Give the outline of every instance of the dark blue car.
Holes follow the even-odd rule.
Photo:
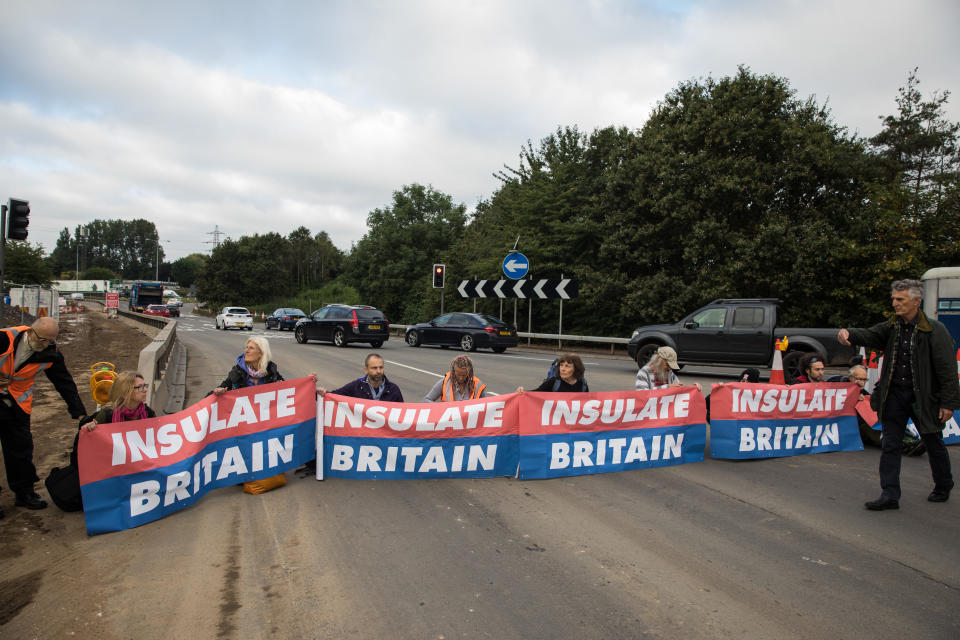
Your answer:
[[[298,320],[306,316],[302,310],[295,308],[278,308],[270,315],[265,318],[265,329],[277,328],[279,331],[284,329],[293,330]]]

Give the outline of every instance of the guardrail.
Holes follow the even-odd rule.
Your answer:
[[[147,403],[159,414],[169,414],[182,410],[185,396],[185,390],[187,351],[186,347],[176,336],[177,320],[158,316],[150,316],[118,309],[118,315],[152,326],[162,329],[147,347],[141,350],[138,362],[138,372],[144,376],[144,381],[148,386]],[[99,299],[92,301],[103,304]]]

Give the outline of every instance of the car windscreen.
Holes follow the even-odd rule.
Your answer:
[[[241,315],[249,315],[249,311],[245,308],[228,308],[227,311],[228,314]]]
[[[294,308],[289,308],[291,309],[286,309],[286,314],[289,315],[295,315],[304,316],[306,315],[302,310]]]
[[[379,310],[357,309],[356,312],[358,321],[373,322],[385,321],[385,317]]]
[[[490,315],[483,314],[479,316],[480,322],[494,326],[506,326],[506,324],[500,320]]]

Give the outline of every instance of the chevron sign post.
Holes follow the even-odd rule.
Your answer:
[[[508,298],[531,299],[572,299],[578,296],[579,289],[578,280],[567,278],[558,280],[542,279],[518,280],[462,280],[457,288],[459,295],[464,298]]]

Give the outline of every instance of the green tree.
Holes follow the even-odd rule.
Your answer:
[[[5,246],[5,257],[4,280],[5,287],[14,284],[38,284],[42,286],[49,286],[53,278],[49,268],[44,259],[44,251],[41,245],[32,246],[27,242],[8,240]]]
[[[462,204],[454,205],[450,196],[418,184],[411,184],[394,192],[392,206],[376,209],[367,216],[368,231],[354,246],[344,265],[344,272],[349,283],[360,291],[366,303],[374,305],[383,310],[392,321],[407,322],[419,321],[439,306],[439,295],[433,291],[430,277],[431,265],[436,262],[445,262],[456,239],[462,234],[466,220],[466,207]]]
[[[111,280],[116,278],[116,275],[111,270],[104,267],[92,267],[81,273],[81,279],[92,280]]]
[[[202,270],[208,258],[202,254],[194,253],[173,262],[171,266],[171,280],[178,283],[182,287],[189,287],[197,282],[198,275]]]
[[[262,235],[245,236],[236,241],[228,240],[219,245],[206,263],[198,279],[197,293],[199,298],[217,304],[257,304],[274,298],[278,293],[282,295],[292,293],[292,287],[276,280],[276,265],[286,260],[289,244],[283,237],[275,232]]]

